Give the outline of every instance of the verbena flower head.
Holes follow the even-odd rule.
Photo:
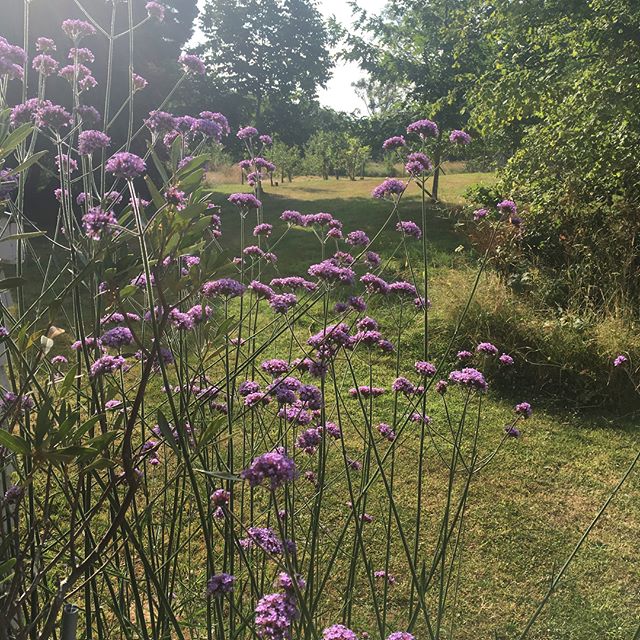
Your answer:
[[[82,155],[91,155],[96,151],[108,147],[111,142],[111,138],[106,134],[101,131],[95,130],[87,130],[80,133],[78,137],[78,152]]]
[[[101,341],[104,346],[118,348],[132,344],[134,340],[132,332],[128,327],[120,326],[116,326],[104,333],[101,338]]]
[[[372,196],[377,199],[381,199],[391,197],[396,197],[403,193],[406,187],[406,185],[400,180],[393,178],[388,178],[372,190]]]
[[[124,357],[119,355],[118,356],[106,355],[100,358],[93,363],[90,368],[90,377],[95,378],[105,374],[113,373],[124,368],[126,361]]]
[[[355,276],[355,272],[348,267],[342,267],[335,264],[330,258],[320,263],[310,266],[308,270],[309,275],[329,283],[334,283],[348,285],[353,284]]]
[[[283,485],[296,479],[297,475],[297,469],[294,461],[281,451],[277,451],[268,452],[261,455],[254,459],[249,467],[241,472],[241,477],[249,482],[250,486],[254,487],[266,483],[273,490]]]
[[[18,185],[18,178],[11,174],[10,170],[6,169],[0,169],[0,200],[2,200],[9,196],[17,189]]]
[[[36,50],[41,53],[51,52],[52,51],[56,51],[56,44],[54,40],[49,38],[43,37],[38,37],[36,41]]]
[[[498,350],[496,346],[489,342],[482,342],[477,345],[476,350],[479,353],[492,356],[497,355]]]
[[[504,353],[500,355],[498,359],[501,364],[508,366],[510,366],[514,364],[514,358],[509,355],[505,353]]]
[[[469,134],[461,130],[452,130],[449,137],[450,142],[457,144],[465,145],[470,143],[472,139]]]
[[[436,366],[429,362],[425,361],[417,361],[415,364],[415,369],[418,374],[427,377],[433,377],[436,372]]]
[[[238,208],[247,210],[250,209],[259,209],[262,205],[261,201],[256,198],[253,194],[249,193],[236,193],[232,194],[228,197],[228,201],[238,207]]]
[[[204,75],[206,70],[204,63],[199,57],[193,54],[188,54],[184,53],[180,55],[179,60],[182,66],[185,73],[192,73],[198,75]]]
[[[514,409],[515,413],[521,416],[526,419],[532,415],[533,411],[531,405],[527,402],[523,402],[516,405]]]
[[[133,89],[135,91],[139,91],[145,88],[149,84],[145,78],[134,72],[133,71],[131,76]]]
[[[72,121],[71,115],[63,106],[46,103],[36,110],[35,115],[35,122],[38,127],[43,128],[49,128],[56,131],[68,127]]]
[[[619,367],[623,365],[628,362],[628,358],[625,355],[621,354],[614,359],[613,363],[614,367]]]
[[[72,19],[68,19],[62,22],[62,29],[67,35],[70,38],[76,43],[85,37],[94,35],[96,34],[96,30],[94,26],[88,22],[82,20]]]
[[[383,142],[382,147],[384,151],[390,151],[406,146],[406,142],[403,136],[394,136],[387,139]]]
[[[498,211],[502,214],[506,214],[511,216],[517,214],[517,207],[514,201],[510,200],[504,200],[497,204]]]
[[[163,21],[165,16],[165,7],[161,4],[154,1],[150,1],[146,3],[145,8],[149,16],[159,21]]]
[[[481,208],[476,210],[473,212],[473,218],[476,222],[485,218],[489,215],[489,211],[485,208]]]
[[[112,211],[106,211],[99,207],[92,207],[82,218],[83,227],[87,236],[93,240],[99,241],[105,233],[111,232],[111,226],[117,224],[117,219]]]
[[[449,381],[455,384],[468,387],[479,392],[486,392],[488,386],[482,373],[474,368],[467,367],[460,370],[455,370],[450,373],[449,377]]]
[[[84,124],[91,125],[95,126],[100,123],[101,119],[101,115],[96,108],[90,105],[81,105],[77,107],[77,112]]]
[[[357,246],[367,246],[370,242],[369,238],[364,231],[360,230],[356,230],[351,232],[347,235],[346,242],[348,245],[356,247]]]
[[[211,597],[219,597],[232,592],[236,580],[235,576],[225,573],[220,573],[212,576],[207,583],[207,595]]]
[[[427,119],[422,119],[412,123],[407,126],[407,134],[419,134],[422,138],[433,137],[437,137],[439,133],[439,129],[435,122]]]
[[[399,221],[396,226],[396,230],[408,237],[412,237],[417,239],[421,238],[422,233],[420,227],[415,223],[411,221]]]
[[[295,603],[295,599],[288,593],[275,593],[265,595],[258,601],[255,611],[255,617],[256,633],[258,637],[264,640],[291,640],[291,625],[299,616],[299,612]]]
[[[516,438],[520,437],[521,433],[519,429],[513,425],[505,425],[504,430],[505,434],[509,437]]]
[[[138,177],[146,171],[146,165],[143,159],[133,153],[127,152],[118,152],[106,162],[106,171],[113,174],[118,178],[127,179],[133,179]]]
[[[23,66],[27,59],[25,51],[19,46],[10,44],[4,37],[0,36],[0,77],[6,76],[9,79],[22,79],[24,75],[24,71]]]
[[[32,67],[36,71],[46,77],[53,75],[58,68],[59,64],[53,57],[47,54],[39,54],[33,58]]]
[[[267,146],[272,145],[273,141],[273,140],[270,135],[264,134],[259,136],[259,140],[263,145]]]
[[[387,637],[387,640],[415,640],[415,637],[411,634],[407,632],[394,632]]]
[[[341,624],[335,624],[323,630],[322,640],[358,640],[355,632]]]
[[[238,139],[243,140],[247,140],[252,138],[258,136],[258,130],[254,127],[248,126],[239,129],[236,135]]]
[[[208,297],[215,297],[219,296],[228,298],[241,296],[245,292],[245,287],[242,283],[230,278],[223,278],[221,279],[207,282],[201,286],[201,290],[204,295]]]

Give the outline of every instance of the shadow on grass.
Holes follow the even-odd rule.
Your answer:
[[[343,231],[345,238],[348,232],[361,228],[371,239],[380,229],[392,212],[392,204],[363,197],[329,198],[318,198],[310,201],[285,195],[265,193],[262,198],[264,213],[264,220],[275,227],[269,244],[277,240],[288,226],[279,219],[284,210],[291,209],[306,214],[321,212],[330,213],[345,224]],[[427,214],[427,239],[432,267],[450,264],[454,249],[465,242],[465,238],[456,230],[454,221],[447,213],[448,207],[444,205],[430,205]],[[319,241],[311,229],[294,228],[288,231],[276,249],[279,271],[288,274],[306,271],[307,266],[320,257]],[[421,207],[418,199],[410,197],[401,203],[398,214],[391,218],[371,249],[387,257],[397,249],[400,238],[395,226],[399,219],[413,221],[421,225]],[[235,250],[239,249],[240,226],[238,216],[224,207],[223,220],[223,232],[227,246],[231,245]],[[214,200],[222,205],[226,199],[226,193],[213,190]],[[247,219],[249,235],[255,220],[250,214]],[[326,191],[326,189],[316,189],[304,187],[303,191]],[[415,245],[417,250],[417,241],[409,240],[408,247]],[[327,250],[333,252],[336,246],[332,243]],[[344,250],[345,246],[342,242],[338,248]]]

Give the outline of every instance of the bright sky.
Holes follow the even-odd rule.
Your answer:
[[[364,110],[364,104],[357,96],[351,84],[361,78],[363,74],[357,64],[339,62],[333,70],[333,76],[329,81],[326,88],[319,91],[319,98],[322,105],[343,111],[350,112],[356,109]],[[349,25],[351,21],[351,10],[346,0],[319,0],[318,5],[323,15],[327,18],[333,15],[344,25]],[[358,4],[366,9],[371,13],[378,13],[384,6],[387,0],[357,0]],[[203,4],[205,0],[199,0],[199,5]]]

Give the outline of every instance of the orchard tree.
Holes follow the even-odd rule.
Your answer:
[[[226,92],[249,97],[253,108],[252,118],[259,128],[264,124],[266,110],[278,111],[279,105],[302,103],[315,99],[318,87],[324,85],[329,77],[332,64],[328,46],[328,34],[321,15],[313,0],[206,0],[200,19],[200,26],[205,40],[198,50],[205,60],[210,72]]]
[[[345,44],[342,57],[359,63],[369,74],[369,86],[376,102],[383,99],[380,88],[390,87],[406,96],[405,104],[409,111],[421,110],[422,115],[438,122],[442,134],[448,130],[462,128],[466,125],[468,114],[466,94],[473,81],[488,65],[487,46],[481,31],[482,8],[478,8],[477,0],[390,0],[381,14],[371,16],[362,9],[354,8],[354,26],[347,30],[331,25]],[[437,198],[441,152],[444,141],[439,140],[435,148],[433,160],[435,166],[433,195]]]
[[[277,137],[274,140],[270,153],[270,157],[275,164],[280,176],[280,182],[283,183],[286,176],[289,182],[292,182],[293,176],[300,173],[301,157],[300,149],[296,146],[288,145]]]

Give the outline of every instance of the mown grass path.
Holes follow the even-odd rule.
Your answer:
[[[562,412],[534,404],[535,414],[524,426],[522,439],[508,444],[474,486],[469,514],[463,578],[460,587],[457,638],[472,640],[497,637],[513,638],[530,615],[553,577],[640,447],[640,434],[636,421],[591,414],[587,419],[572,412],[569,406]],[[636,470],[598,523],[529,636],[543,640],[631,639],[637,628],[640,608],[640,472]],[[370,191],[380,180],[371,177],[362,181],[307,179],[300,178],[276,187],[268,187],[264,196],[265,220],[276,225],[275,237],[279,236],[279,214],[287,208],[307,213],[328,211],[340,218],[348,231],[359,228],[373,235],[389,213],[389,205],[371,200]],[[469,259],[455,249],[467,243],[445,211],[433,208],[426,233],[429,239],[434,280],[431,295],[435,328],[447,336],[452,328],[439,309],[446,306],[452,293],[450,283],[468,283]],[[289,233],[278,247],[279,269],[284,273],[302,272],[317,252],[317,242],[310,232]],[[489,392],[483,427],[489,439],[511,419],[513,402],[530,399],[519,396],[508,397]],[[442,196],[445,203],[460,204],[465,187],[480,181],[488,183],[494,179],[490,174],[452,174],[443,178]],[[400,209],[400,218],[419,221],[418,190],[409,192]],[[385,256],[398,244],[394,225],[381,235],[377,249]],[[226,195],[247,187],[212,182],[220,204],[225,204]],[[226,206],[222,224],[226,234],[233,234],[238,221]],[[397,254],[389,266],[406,271],[406,258]],[[438,510],[436,490],[427,508],[426,521]],[[427,471],[435,489],[441,472],[435,465]],[[414,451],[407,450],[402,457],[407,469],[411,468]],[[430,412],[435,421],[442,417],[437,406]],[[403,482],[398,482],[398,499],[403,502]],[[378,371],[381,378],[391,378],[392,371]]]

